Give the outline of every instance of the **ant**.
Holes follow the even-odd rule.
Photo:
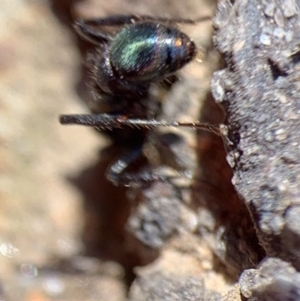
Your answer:
[[[151,144],[150,150],[156,148],[156,156],[161,154],[161,150],[166,148],[170,150],[167,160],[158,160],[177,172],[176,177],[192,177],[186,167],[171,149],[171,145],[181,140],[178,134],[163,134],[155,132],[153,128],[162,127],[187,127],[207,130],[220,135],[220,130],[212,125],[196,122],[169,122],[160,119],[161,107],[161,102],[149,93],[153,84],[171,81],[174,73],[195,58],[197,51],[195,43],[184,33],[177,28],[176,23],[194,24],[199,21],[175,19],[160,18],[143,15],[114,15],[110,17],[76,21],[74,25],[75,29],[80,36],[97,46],[96,51],[89,58],[92,82],[91,89],[95,104],[91,114],[82,115],[62,115],[59,120],[63,124],[75,124],[91,126],[103,131],[113,130],[112,138],[124,145],[128,145],[129,149],[114,162],[108,169],[106,176],[109,181],[116,185],[129,185],[133,183],[145,183],[158,180],[167,181],[174,177],[164,173],[161,169],[155,169],[151,161],[151,154],[145,150],[145,145]],[[147,167],[137,172],[128,172],[129,167],[135,163],[142,156],[146,157],[150,163]],[[122,27],[113,33],[108,33],[100,27],[113,28]],[[208,19],[208,17],[204,17],[200,21]]]

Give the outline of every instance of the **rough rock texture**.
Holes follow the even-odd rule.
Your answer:
[[[211,293],[207,292],[203,284],[203,281],[201,277],[193,277],[165,275],[161,273],[154,273],[142,277],[138,277],[135,281],[133,288],[130,293],[130,300],[135,301],[158,301],[162,300],[171,301],[205,301],[203,300],[217,301],[221,300],[221,296],[216,293]]]
[[[141,192],[143,200],[135,210],[134,214],[131,215],[127,223],[128,227],[142,243],[153,248],[159,248],[163,246],[167,240],[173,235],[176,230],[176,228],[180,222],[180,200],[178,196],[171,185],[163,183],[156,183],[149,189],[145,189]],[[134,193],[136,198],[136,192],[132,192]]]
[[[213,78],[212,87],[214,98],[226,108],[228,132],[227,138],[228,160],[234,171],[233,182],[239,194],[243,197],[252,216],[260,243],[268,255],[278,257],[290,262],[298,269],[300,268],[300,253],[299,243],[300,239],[299,214],[300,192],[300,142],[299,63],[299,38],[300,30],[299,1],[281,1],[236,1],[232,4],[228,1],[220,1],[215,24],[217,31],[215,38],[215,44],[224,57],[226,69],[216,72]]]
[[[269,258],[261,263],[257,269],[246,270],[241,276],[239,282],[242,295],[250,301],[263,300],[269,301],[294,300],[299,300],[300,296],[300,275],[292,265],[277,258]]]
[[[248,300],[299,300],[300,285],[298,271],[300,267],[300,217],[299,213],[300,195],[300,140],[299,63],[300,22],[299,9],[300,1],[268,1],[223,1],[219,2],[215,25],[216,29],[215,44],[223,56],[226,68],[213,74],[212,91],[214,97],[227,111],[226,129],[224,129],[225,141],[228,152],[227,159],[234,171],[233,182],[238,192],[245,202],[254,222],[259,242],[268,256],[258,269],[245,270],[239,281],[243,297]]]

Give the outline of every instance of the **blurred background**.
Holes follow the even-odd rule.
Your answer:
[[[88,111],[84,101],[88,92],[85,86],[86,71],[82,64],[86,51],[90,46],[77,38],[72,29],[72,19],[104,16],[121,13],[149,14],[154,16],[179,17],[191,19],[214,14],[215,1],[185,0],[88,0],[84,1],[62,0],[1,0],[0,5],[0,286],[0,300],[44,301],[49,300],[125,300],[131,282],[134,278],[134,267],[151,263],[158,255],[157,251],[142,251],[143,246],[133,250],[132,245],[124,249],[124,234],[120,232],[128,215],[128,204],[124,201],[125,189],[112,187],[105,179],[104,173],[111,160],[111,156],[108,139],[89,128],[80,127],[62,127],[57,120],[61,113],[83,113]],[[192,30],[195,41],[205,48],[211,47],[212,23],[205,23]],[[201,78],[217,67],[212,64],[210,70],[201,75],[192,69],[183,72],[183,76],[190,75]],[[222,120],[221,113],[210,114],[212,119],[216,116],[217,122]],[[225,286],[221,279],[219,283],[221,293]],[[208,251],[206,257],[208,266],[211,258]],[[208,88],[210,78],[204,77]],[[195,270],[195,263],[191,260],[190,264]]]

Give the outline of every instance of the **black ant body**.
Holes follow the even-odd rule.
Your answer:
[[[109,17],[75,22],[75,29],[82,37],[98,46],[90,61],[92,76],[92,90],[95,102],[92,114],[82,115],[63,115],[59,118],[62,124],[76,124],[92,126],[102,130],[117,129],[122,132],[120,143],[129,145],[130,149],[114,163],[110,167],[107,173],[107,178],[116,185],[122,184],[127,185],[133,182],[141,183],[157,180],[167,180],[170,176],[155,172],[151,165],[136,173],[130,173],[126,170],[143,154],[145,155],[145,144],[154,143],[158,154],[170,144],[175,143],[180,138],[173,134],[167,135],[157,134],[154,140],[153,128],[161,126],[166,127],[187,127],[204,129],[219,134],[219,129],[212,126],[198,122],[169,122],[160,119],[161,103],[152,97],[150,91],[151,84],[166,80],[195,57],[197,51],[194,42],[185,34],[178,29],[174,24],[179,23],[193,24],[195,21],[158,18],[148,16],[124,15],[117,15]],[[168,158],[166,164],[177,170],[177,176],[190,176],[185,166],[176,159],[176,154],[172,153],[173,159]],[[99,29],[101,27],[122,27],[117,33],[111,34]]]

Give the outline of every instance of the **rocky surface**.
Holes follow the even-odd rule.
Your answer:
[[[237,1],[233,3],[224,0],[219,3],[215,24],[216,29],[215,44],[222,54],[226,68],[215,73],[212,82],[212,91],[215,98],[225,109],[227,113],[225,140],[228,152],[227,159],[234,171],[233,182],[251,214],[260,244],[266,253],[267,259],[255,270],[246,270],[240,278],[241,290],[246,300],[299,300],[299,284],[296,271],[299,267],[299,213],[300,187],[299,174],[300,150],[299,71],[299,1]]]
[[[298,37],[300,32],[298,11],[296,2],[266,1],[262,3],[256,1],[249,3],[241,2],[231,5],[226,2],[220,3],[220,9],[216,21],[218,32],[216,36],[216,42],[217,46],[223,54],[228,68],[214,74],[213,89],[215,98],[225,106],[228,113],[228,146],[229,150],[228,159],[234,171],[233,181],[238,191],[244,198],[253,218],[260,242],[269,256],[276,256],[292,262],[295,267],[299,267],[298,224],[298,205],[300,196],[299,181],[299,162],[300,158],[299,137],[299,85],[298,81],[299,73]],[[233,13],[240,15],[234,22],[226,23],[227,16]],[[233,36],[228,33],[239,27],[237,34]]]
[[[275,284],[280,282],[275,276],[276,268],[286,274],[290,283],[298,276],[291,264],[298,268],[297,225],[298,176],[297,129],[297,83],[298,41],[292,38],[297,27],[298,14],[288,1],[284,9],[279,11],[274,8],[282,2],[265,2],[261,5],[242,1],[231,4],[227,1],[220,1],[215,25],[218,29],[215,43],[224,57],[226,69],[214,74],[213,96],[223,104],[227,114],[228,135],[226,141],[229,152],[229,161],[234,170],[234,181],[240,197],[231,183],[232,171],[228,165],[222,139],[211,133],[182,130],[183,142],[174,145],[172,151],[180,153],[182,160],[193,169],[194,179],[183,188],[181,183],[152,183],[147,186],[115,187],[104,177],[107,168],[123,150],[121,146],[113,143],[104,135],[85,127],[62,127],[58,121],[59,114],[88,112],[87,108],[91,103],[90,91],[86,86],[88,71],[83,63],[85,56],[93,47],[76,36],[72,27],[73,19],[124,13],[148,14],[172,17],[197,18],[204,15],[214,16],[215,6],[214,1],[153,1],[45,0],[15,1],[3,0],[0,5],[0,264],[0,300],[117,300],[241,300],[240,291],[245,299],[260,296],[260,288],[269,289],[258,275],[267,275]],[[153,88],[153,95],[164,100],[163,116],[167,119],[196,119],[213,124],[224,123],[224,112],[215,104],[210,93],[210,83],[213,72],[219,68],[219,57],[212,44],[212,22],[205,22],[183,27],[201,49],[199,58],[181,71],[179,80],[166,95]],[[265,255],[281,257],[285,263],[276,259],[256,266]],[[263,20],[267,26],[255,27],[256,20]],[[271,265],[272,275],[264,270],[265,265]],[[248,54],[252,54],[250,67]],[[231,18],[235,14],[244,17]],[[150,150],[153,145],[145,146]]]
[[[269,258],[262,262],[257,269],[246,270],[240,277],[240,287],[242,295],[249,301],[262,300],[299,300],[300,296],[300,275],[292,265],[277,258]]]

